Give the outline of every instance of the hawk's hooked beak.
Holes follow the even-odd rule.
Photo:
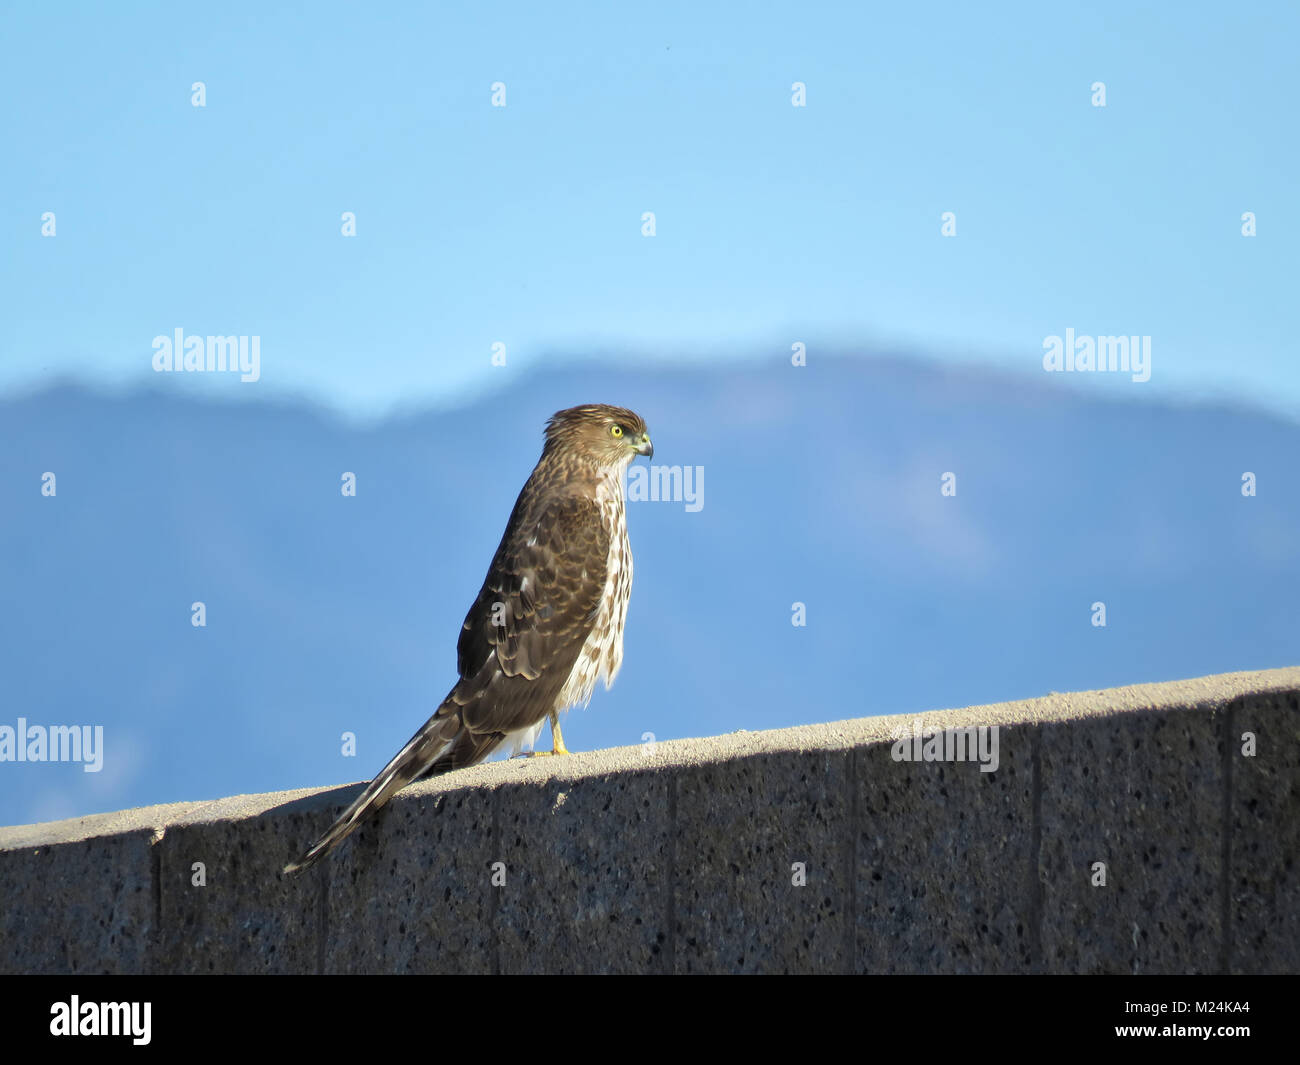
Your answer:
[[[648,432],[642,434],[641,438],[635,446],[635,450],[638,454],[652,459],[654,453],[654,449]]]

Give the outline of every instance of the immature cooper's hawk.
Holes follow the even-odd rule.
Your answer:
[[[623,633],[633,569],[626,531],[623,474],[636,455],[653,456],[653,448],[643,420],[629,409],[589,404],[558,412],[547,423],[544,451],[519,496],[479,594],[467,614],[457,646],[459,680],[435,713],[298,862],[287,865],[285,873],[301,871],[325,856],[401,788],[418,778],[478,763],[508,741],[518,748],[532,744],[549,718],[555,754],[565,754],[557,713],[589,700],[600,677],[609,688],[621,666]]]

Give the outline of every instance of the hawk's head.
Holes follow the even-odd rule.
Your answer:
[[[594,403],[556,412],[547,422],[545,451],[550,452],[559,449],[589,458],[600,465],[624,467],[639,455],[653,457],[653,447],[644,422],[636,413],[624,408]]]

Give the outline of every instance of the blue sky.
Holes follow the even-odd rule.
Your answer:
[[[644,364],[742,359],[804,342],[819,347],[910,350],[1041,373],[1043,338],[1065,332],[1152,336],[1153,379],[1122,388],[1136,398],[1230,394],[1291,414],[1300,398],[1293,319],[1298,9],[1293,5],[745,5],[399,6],[383,11],[349,5],[7,5],[0,37],[2,290],[0,392],[16,393],[68,376],[118,389],[153,384],[151,338],[173,331],[260,336],[263,394],[305,395],[362,418],[400,406],[457,404],[546,361],[596,357]],[[175,386],[249,396],[248,387],[200,376]],[[340,236],[342,211],[356,212],[357,237]],[[957,236],[940,236],[942,212],[956,213]],[[807,84],[807,107],[791,107],[793,82]],[[1107,107],[1092,107],[1092,82],[1106,83]],[[1244,211],[1256,213],[1258,236],[1240,235]],[[190,106],[193,82],[206,83],[206,107]],[[491,366],[492,343],[506,344],[507,367]],[[495,81],[506,83],[506,108],[490,106]],[[656,213],[656,236],[641,236],[642,212]],[[56,237],[40,236],[45,211],[56,213]]]

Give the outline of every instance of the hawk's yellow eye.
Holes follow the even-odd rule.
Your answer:
[[[621,426],[617,425],[613,425],[611,428],[611,434],[616,438],[621,438],[623,435],[623,430]]]

